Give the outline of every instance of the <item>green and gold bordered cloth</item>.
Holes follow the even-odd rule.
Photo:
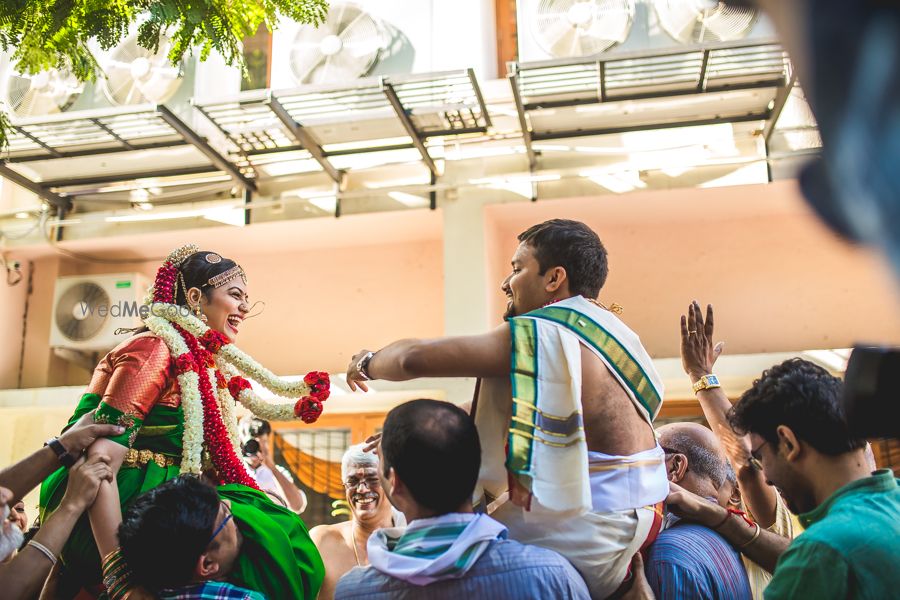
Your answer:
[[[262,592],[268,598],[299,598],[311,600],[316,597],[324,577],[324,566],[303,522],[294,512],[273,503],[264,493],[239,485],[226,485],[218,488],[219,495],[230,500],[233,514],[244,540],[241,554],[229,578],[232,584]],[[120,411],[103,402],[98,394],[84,394],[66,428],[74,424],[82,415],[95,410],[95,421],[123,424],[127,429],[123,434],[109,439],[128,448],[125,460],[117,475],[117,485],[123,511],[141,494],[179,475],[184,421],[181,407],[153,406],[144,419]],[[86,512],[76,524],[61,554],[63,566],[61,585],[74,596],[79,588],[96,589],[101,580],[100,559]],[[68,469],[61,468],[49,476],[41,486],[40,515],[42,522],[58,508],[68,481]]]
[[[662,383],[638,337],[614,315],[578,296],[554,304],[510,320],[512,348],[511,367],[512,406],[507,438],[506,467],[511,476],[510,495],[517,504],[524,505],[535,501],[546,509],[563,512],[590,510],[592,506],[586,445],[584,437],[581,402],[581,344],[585,345],[605,362],[648,422],[652,422],[660,410],[663,394]]]

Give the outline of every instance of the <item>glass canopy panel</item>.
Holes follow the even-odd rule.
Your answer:
[[[72,112],[27,119],[13,119],[8,158],[10,162],[48,158],[62,158],[75,153],[81,153],[139,149],[167,145],[176,145],[184,142],[180,135],[150,106],[138,106],[119,109],[109,109]]]
[[[567,132],[577,135],[601,134],[611,131],[631,129],[649,129],[681,123],[714,120],[726,121],[754,115],[763,120],[768,110],[768,106],[778,90],[774,87],[659,98],[631,100],[530,110],[528,114],[534,136],[538,139],[548,136],[556,137]]]
[[[489,121],[483,110],[476,81],[471,71],[460,71],[392,81],[393,86],[401,103],[411,117],[414,125],[421,136],[454,134],[482,130],[486,129]]]
[[[543,103],[599,101],[600,95],[600,82],[599,65],[595,62],[531,68],[523,65],[517,75],[522,102],[526,105],[535,105]]]

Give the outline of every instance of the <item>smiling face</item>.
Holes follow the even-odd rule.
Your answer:
[[[547,289],[549,279],[551,275],[551,269],[542,275],[540,271],[540,265],[531,246],[524,242],[520,243],[511,260],[512,271],[501,284],[501,290],[506,294],[508,301],[504,318],[508,318],[521,315],[544,306],[547,302],[553,299],[553,293]]]
[[[751,445],[751,455],[762,468],[763,475],[767,483],[775,487],[781,495],[790,511],[795,514],[800,514],[812,510],[816,505],[815,497],[802,472],[792,467],[791,463],[782,456],[776,443],[769,442],[764,438],[750,431],[748,438]]]
[[[356,520],[376,519],[381,517],[385,510],[390,511],[390,505],[385,500],[377,468],[373,466],[362,466],[352,465],[347,474],[344,481],[347,501]]]
[[[235,341],[243,321],[249,311],[249,298],[246,285],[239,277],[219,288],[212,288],[200,301],[201,312],[208,318],[207,324],[210,328],[214,329],[226,335],[231,341]]]
[[[25,508],[24,502],[20,501],[12,509],[9,516],[9,520],[23,532],[28,530],[27,516]]]

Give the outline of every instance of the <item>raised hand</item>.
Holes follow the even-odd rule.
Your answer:
[[[724,348],[724,342],[720,342],[714,345],[712,341],[714,329],[714,318],[712,305],[707,305],[707,312],[705,322],[699,304],[695,299],[689,307],[687,316],[681,315],[681,352],[683,368],[693,381],[699,380],[702,376],[712,373],[714,364]]]
[[[366,444],[362,451],[367,452],[373,451],[378,455],[378,446],[380,441],[382,437],[382,433],[378,432],[366,438],[365,443]]]

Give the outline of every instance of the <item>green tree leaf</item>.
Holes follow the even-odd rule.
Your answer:
[[[82,81],[94,81],[101,70],[87,43],[94,39],[104,51],[113,48],[127,37],[132,26],[137,25],[139,45],[154,51],[158,50],[160,34],[168,34],[173,42],[168,58],[174,64],[196,50],[204,61],[213,50],[221,54],[229,65],[240,67],[245,77],[247,73],[241,48],[241,41],[254,34],[262,23],[272,32],[281,18],[317,25],[322,23],[327,13],[328,0],[3,0],[0,4],[0,48],[16,61],[18,70],[32,74],[51,68],[69,69]],[[0,150],[7,148],[9,123],[4,106],[0,113]]]

